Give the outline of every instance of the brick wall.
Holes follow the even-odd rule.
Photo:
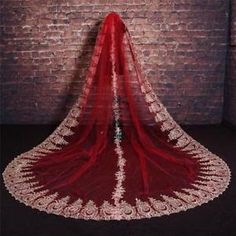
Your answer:
[[[129,28],[139,55],[144,71],[170,112],[178,122],[195,124],[218,123],[222,120],[226,48],[227,40],[228,8],[228,1],[222,0],[165,0],[146,1],[142,0],[123,1],[109,0],[104,1],[64,0],[33,1],[27,0],[4,0],[1,8],[2,22],[2,38],[3,42],[2,55],[1,91],[2,91],[1,107],[2,123],[54,123],[63,119],[80,91],[84,76],[94,44],[99,23],[109,11],[119,12]]]
[[[231,11],[231,18],[229,30],[230,32],[229,47],[228,56],[227,71],[225,83],[225,97],[224,116],[225,120],[235,125],[236,125],[236,2],[232,0]]]

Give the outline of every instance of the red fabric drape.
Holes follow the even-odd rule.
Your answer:
[[[48,212],[77,218],[92,219],[134,219],[168,214],[193,207],[204,203],[200,197],[205,195],[205,203],[218,195],[228,186],[230,173],[228,167],[223,161],[190,137],[176,124],[153,91],[151,86],[143,75],[126,26],[116,13],[111,13],[106,17],[101,26],[82,94],[68,115],[55,131],[44,142],[33,149],[19,156],[5,171],[4,175],[5,183],[12,195],[31,206]]]

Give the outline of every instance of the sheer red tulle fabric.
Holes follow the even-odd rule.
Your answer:
[[[124,23],[116,13],[110,13],[105,19],[101,25],[82,93],[65,119],[58,127],[45,141],[29,151],[20,155],[9,164],[4,173],[5,184],[11,194],[17,199],[30,206],[47,212],[74,218],[104,220],[137,219],[165,215],[195,207],[216,197],[227,188],[230,178],[230,171],[226,163],[185,133],[169,114],[153,91],[151,85],[143,75],[127,29]]]

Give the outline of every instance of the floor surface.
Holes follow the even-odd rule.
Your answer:
[[[214,153],[218,155],[227,162],[232,172],[232,179],[229,188],[218,198],[208,203],[196,208],[180,213],[162,217],[142,220],[126,221],[117,221],[101,222],[69,219],[59,216],[47,214],[30,208],[13,199],[6,190],[1,179],[1,236],[78,236],[89,235],[104,236],[108,235],[131,236],[173,236],[178,235],[185,236],[192,236],[196,235],[203,236],[216,236],[214,235],[227,236],[236,235],[236,183],[235,179],[236,167],[236,132],[231,128],[224,126],[183,126],[185,131]],[[56,126],[40,125],[3,125],[1,129],[1,174],[9,162],[17,155],[21,153],[29,150],[41,142],[54,130]]]

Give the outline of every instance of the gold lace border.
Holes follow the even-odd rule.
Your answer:
[[[40,188],[37,182],[28,183],[25,182],[35,177],[24,177],[27,172],[23,172],[23,168],[31,166],[39,158],[43,157],[36,151],[31,150],[16,157],[6,168],[3,175],[5,186],[13,197],[26,205],[44,212],[78,219],[93,220],[129,220],[163,216],[182,211],[199,206],[212,200],[225,191],[229,184],[231,175],[227,164],[221,159],[215,155],[210,153],[205,153],[199,154],[194,157],[198,159],[201,164],[201,174],[199,180],[195,181],[190,189],[183,189],[174,192],[175,196],[171,197],[166,195],[160,195],[161,200],[158,200],[151,197],[144,201],[136,198],[136,204],[132,205],[122,199],[117,206],[105,200],[101,206],[97,206],[95,202],[91,200],[85,203],[82,199],[78,199],[74,202],[69,204],[69,196],[59,199],[58,198],[58,193],[47,195],[50,190],[38,191],[35,191]]]

